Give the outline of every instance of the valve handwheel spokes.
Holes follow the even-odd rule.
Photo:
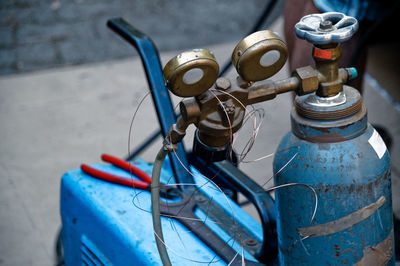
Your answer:
[[[339,43],[344,42],[350,39],[358,29],[358,22],[354,17],[347,16],[342,13],[336,12],[328,12],[321,14],[314,14],[308,15],[302,18],[295,26],[295,32],[298,38],[303,39],[313,44],[321,45],[326,44],[335,43]]]

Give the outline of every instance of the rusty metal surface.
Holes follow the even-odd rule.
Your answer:
[[[250,240],[256,244],[252,245],[242,245],[250,254],[255,255],[259,248],[259,243],[255,240],[253,235],[247,230],[237,225],[233,217],[224,212],[219,205],[200,191],[198,191],[190,195],[181,193],[182,199],[177,202],[160,202],[161,213],[168,217],[172,217],[184,225],[189,231],[195,235],[220,257],[214,259],[217,261],[222,260],[233,265],[242,265],[242,254],[234,249],[234,241],[241,244],[245,239]],[[224,240],[206,224],[210,223],[222,226],[233,239]],[[202,205],[203,210],[207,211],[207,222],[200,219],[195,213],[195,209]],[[263,264],[250,260],[244,259],[246,265],[261,265]],[[220,222],[215,223],[216,219]]]
[[[307,141],[315,143],[332,143],[344,141],[354,138],[364,133],[367,128],[367,110],[363,105],[361,111],[353,116],[343,120],[337,121],[331,121],[322,123],[318,123],[318,121],[309,120],[299,116],[295,110],[292,110],[291,116],[292,132],[298,137]]]
[[[341,231],[351,227],[366,219],[370,216],[380,207],[386,202],[386,197],[382,196],[374,203],[372,203],[348,215],[327,223],[308,227],[300,228],[298,230],[300,235],[304,237],[312,237],[323,236],[333,234]]]
[[[387,238],[375,246],[369,246],[363,249],[364,254],[363,258],[358,262],[354,265],[359,266],[374,266],[387,265],[387,264],[391,259],[393,255],[393,248],[394,234],[393,229],[389,234]]]
[[[308,95],[301,97],[296,97],[295,104],[296,110],[300,115],[310,119],[327,121],[332,120],[337,120],[345,118],[353,115],[360,111],[362,107],[362,98],[358,91],[348,86],[344,86],[344,93],[346,98],[346,102],[340,105],[334,106],[317,106],[308,104],[308,100],[315,95]]]
[[[294,158],[285,168],[276,175],[274,184],[300,183],[309,184],[315,189],[318,196],[318,204],[315,219],[310,223],[311,217],[315,206],[314,195],[312,191],[303,186],[294,186],[281,189],[276,191],[276,202],[278,210],[278,229],[280,253],[279,257],[282,264],[330,265],[355,264],[363,258],[366,247],[374,247],[386,239],[393,227],[390,175],[389,164],[389,155],[387,150],[380,159],[373,146],[368,141],[375,132],[372,126],[368,125],[365,118],[356,123],[367,125],[367,129],[357,136],[349,139],[344,139],[338,130],[347,131],[348,127],[336,128],[337,137],[343,140],[333,139],[329,142],[311,142],[300,138],[292,132],[285,136],[278,148],[274,162],[274,173],[278,172],[290,159]],[[329,130],[320,133],[329,136]],[[312,129],[304,128],[309,131],[304,133],[309,133]],[[395,261],[392,256],[389,261]]]

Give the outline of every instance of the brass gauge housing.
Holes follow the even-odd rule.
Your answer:
[[[165,66],[163,70],[163,75],[168,89],[174,94],[181,97],[188,97],[197,96],[205,92],[214,84],[218,77],[219,71],[219,67],[212,52],[206,49],[195,49],[191,51],[184,52],[171,59]]]
[[[232,53],[232,61],[239,75],[246,81],[258,81],[266,79],[274,75],[282,68],[286,61],[288,53],[285,43],[280,39],[278,35],[268,30],[256,32],[246,37],[239,42]]]

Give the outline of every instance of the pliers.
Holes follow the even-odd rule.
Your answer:
[[[110,155],[104,154],[101,157],[103,161],[111,163],[115,167],[122,169],[131,174],[137,177],[142,180],[130,178],[123,177],[105,172],[94,168],[88,165],[84,164],[81,165],[81,170],[85,173],[93,177],[112,183],[148,191],[151,191],[151,177],[146,173],[128,162]],[[173,199],[179,197],[180,195],[179,191],[174,187],[163,184],[161,184],[160,191],[160,196],[169,199]]]

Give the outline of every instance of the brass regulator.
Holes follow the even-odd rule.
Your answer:
[[[236,46],[232,53],[232,62],[238,74],[236,80],[232,81],[223,77],[218,77],[219,71],[219,66],[212,52],[206,49],[197,49],[181,53],[170,60],[163,69],[163,75],[168,89],[175,95],[187,98],[181,102],[180,109],[181,115],[178,119],[176,124],[172,125],[167,136],[167,141],[172,144],[178,143],[184,138],[187,127],[193,123],[197,128],[194,140],[193,151],[200,157],[209,162],[225,160],[229,154],[231,137],[242,125],[245,116],[246,106],[275,98],[277,94],[293,91],[298,95],[315,94],[314,101],[323,102],[327,99],[337,98],[343,100],[343,84],[357,75],[354,68],[338,68],[338,61],[341,55],[340,42],[347,40],[346,34],[350,37],[356,31],[358,26],[357,21],[350,21],[344,14],[333,12],[321,14],[315,14],[304,17],[296,26],[296,33],[299,38],[305,39],[314,44],[312,55],[316,63],[316,69],[310,66],[301,67],[295,70],[289,78],[273,82],[268,79],[277,73],[285,64],[288,54],[286,45],[277,34],[269,30],[258,31],[242,39]],[[341,16],[340,21],[345,21],[344,25],[332,25],[331,16]],[[317,39],[322,35],[317,32],[323,32],[326,39]],[[328,32],[330,37],[326,38]]]

